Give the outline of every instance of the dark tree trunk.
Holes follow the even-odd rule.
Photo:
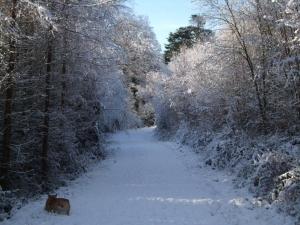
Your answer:
[[[11,35],[9,42],[9,55],[8,59],[7,78],[7,86],[6,90],[5,109],[4,120],[3,143],[3,147],[1,157],[1,161],[0,180],[0,184],[3,190],[9,189],[9,183],[8,174],[10,157],[10,153],[11,149],[10,148],[12,131],[11,133],[11,125],[12,121],[11,118],[12,110],[13,88],[13,73],[15,68],[16,54],[16,49],[15,45],[16,43],[14,35]],[[16,10],[17,0],[12,0],[12,5],[10,15],[13,20],[11,24],[12,28],[16,27],[15,26],[16,18]]]
[[[51,35],[52,27],[50,24],[50,35],[48,43],[47,56],[46,76],[45,79],[45,100],[44,119],[44,123],[43,142],[42,163],[42,170],[45,181],[47,179],[48,165],[48,159],[49,139],[49,128],[50,114],[49,116],[50,108],[50,85],[51,67],[53,51],[52,46],[52,39]]]

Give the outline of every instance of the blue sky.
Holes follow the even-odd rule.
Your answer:
[[[133,0],[133,4],[132,6],[137,15],[144,15],[148,17],[150,25],[153,29],[160,44],[161,44],[162,50],[164,49],[164,44],[167,44],[167,39],[170,32],[174,32],[177,28],[189,25],[189,19],[192,14],[197,14],[198,12],[197,10],[193,10],[190,0]]]

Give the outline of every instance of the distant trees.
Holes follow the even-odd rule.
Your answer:
[[[181,48],[188,47],[186,48],[191,48],[195,43],[200,41],[205,42],[212,35],[212,31],[207,29],[204,29],[205,21],[203,17],[199,15],[192,15],[191,18],[190,23],[193,25],[178,28],[173,34],[172,31],[169,35],[168,41],[169,43],[165,45],[164,59],[166,64],[169,63],[173,55],[175,55],[179,53]]]
[[[141,118],[144,125],[153,125],[154,115],[148,112],[153,110],[152,107],[147,107],[147,105],[151,103],[137,94],[141,89],[147,85],[147,74],[156,71],[160,71],[163,66],[160,51],[160,47],[155,35],[149,25],[147,18],[140,16],[130,16],[130,19],[127,20],[120,23],[116,27],[118,34],[115,38],[115,42],[121,46],[126,55],[123,62],[119,66],[126,77],[126,84],[131,93],[133,98],[130,104],[132,111]]]
[[[0,219],[5,216],[19,196],[26,197],[45,192],[65,184],[68,180],[72,179],[94,160],[105,157],[105,133],[140,125],[140,120],[134,114],[129,106],[133,101],[129,89],[137,84],[128,81],[131,76],[142,83],[147,73],[160,67],[159,51],[153,33],[146,20],[133,16],[131,10],[125,6],[123,0],[106,1],[84,0],[69,0],[25,1],[11,0],[0,2],[0,84],[1,94],[0,117],[1,121],[0,126],[1,135],[0,148]]]

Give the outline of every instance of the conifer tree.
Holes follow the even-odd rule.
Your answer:
[[[191,48],[197,41],[201,41],[204,42],[208,37],[212,35],[212,31],[204,28],[205,22],[204,18],[202,16],[198,15],[192,15],[190,21],[191,25],[185,27],[181,27],[177,29],[173,34],[172,31],[169,35],[168,40],[169,43],[165,45],[166,52],[165,50],[164,55],[165,63],[167,64],[169,63],[173,55],[179,53],[181,48],[184,47]]]

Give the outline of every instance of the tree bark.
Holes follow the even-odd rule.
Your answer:
[[[45,181],[47,179],[48,165],[48,159],[49,139],[49,125],[50,117],[49,113],[50,105],[50,78],[51,72],[52,54],[53,56],[52,47],[52,36],[51,38],[52,25],[50,25],[50,34],[48,42],[47,57],[46,73],[45,82],[45,100],[44,107],[45,105],[44,116],[44,123],[43,142],[42,163],[42,170]]]
[[[16,54],[16,48],[15,44],[16,44],[15,38],[12,33],[9,39],[9,52],[7,74],[7,84],[6,93],[5,106],[4,123],[3,142],[3,146],[1,159],[0,182],[0,184],[3,190],[9,189],[9,181],[8,176],[9,168],[10,154],[11,150],[10,148],[12,131],[11,133],[11,127],[12,121],[11,117],[12,111],[13,87],[13,73],[15,68]],[[17,0],[12,0],[12,5],[10,15],[13,20],[11,24],[12,28],[16,27],[15,26],[16,18],[16,10]]]
[[[62,89],[61,96],[61,109],[63,113],[64,111],[65,100],[66,88],[66,83],[65,79],[67,67],[66,64],[66,59],[64,54],[66,54],[67,50],[67,33],[66,28],[67,30],[67,25],[66,25],[68,21],[68,13],[67,9],[66,9],[69,4],[69,0],[66,0],[64,5],[63,6],[62,12],[64,12],[64,17],[63,21],[65,22],[65,30],[63,33],[63,51],[62,58],[63,56],[62,73],[62,81],[61,85]]]
[[[66,72],[66,62],[64,58],[62,68],[62,80],[61,87],[62,85],[61,100],[61,109],[63,113],[64,111],[65,100],[66,84],[65,78]]]

